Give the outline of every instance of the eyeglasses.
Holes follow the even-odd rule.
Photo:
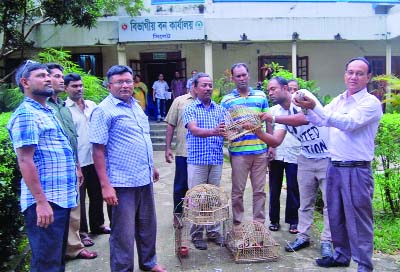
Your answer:
[[[122,86],[125,82],[128,86],[133,85],[134,82],[131,80],[124,80],[126,81],[120,80],[122,81],[118,81],[111,83],[111,82],[108,84],[112,84],[118,87],[118,86]]]
[[[346,72],[345,70],[346,75],[350,77],[355,76],[358,78],[362,77],[366,75],[364,72],[355,72],[351,70],[347,70]]]
[[[34,64],[38,64],[38,62],[31,60],[27,60],[24,65],[22,71],[21,75],[23,75],[26,71],[29,65]]]

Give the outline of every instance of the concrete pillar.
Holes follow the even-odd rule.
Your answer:
[[[212,79],[214,80],[213,73],[213,64],[212,47],[212,43],[210,42],[206,42],[204,46],[205,58],[204,62],[205,64],[205,73],[209,74]]]
[[[390,40],[386,40],[386,74],[388,74],[388,75],[392,73],[391,69],[392,63],[391,64],[392,54],[392,49]]]
[[[124,44],[117,44],[117,55],[118,65],[127,65],[126,49],[126,45]]]
[[[292,73],[295,79],[297,76],[297,43],[295,39],[293,42],[292,40]]]

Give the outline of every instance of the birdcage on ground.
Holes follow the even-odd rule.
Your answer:
[[[261,262],[276,261],[279,257],[279,251],[280,245],[276,243],[271,234],[262,223],[254,221],[252,222],[246,222],[228,229],[226,240],[226,246],[232,254],[236,263],[244,263]]]
[[[197,225],[213,225],[217,223],[229,219],[229,199],[227,194],[221,188],[214,185],[208,184],[200,184],[187,191],[184,199],[183,206],[183,219]]]
[[[186,193],[185,197],[183,200],[183,212],[181,217],[175,217],[174,232],[175,230],[175,253],[180,258],[187,257],[192,249],[194,250],[191,237],[191,233],[195,227],[203,226],[203,229],[216,225],[219,225],[219,232],[222,237],[226,237],[226,221],[230,219],[229,206],[229,199],[227,193],[225,192],[219,187],[209,184],[201,184],[194,187]]]
[[[254,131],[261,127],[262,127],[262,122],[257,112],[251,108],[243,105],[237,105],[230,108],[227,112],[225,118],[225,132],[226,130],[228,140],[232,141],[246,134]],[[251,128],[248,126],[251,125]]]

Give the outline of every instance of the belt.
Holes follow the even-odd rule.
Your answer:
[[[336,167],[363,167],[370,166],[370,161],[331,161],[332,165]]]

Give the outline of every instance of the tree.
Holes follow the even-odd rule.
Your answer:
[[[115,15],[119,7],[124,8],[130,16],[139,15],[142,10],[145,10],[143,0],[136,0],[134,1],[128,0],[53,0],[0,0],[0,34],[3,34],[3,42],[0,51],[0,60],[2,60],[11,54],[19,51],[22,59],[25,48],[33,47],[34,42],[28,39],[29,34],[38,26],[45,22],[52,22],[56,25],[64,25],[69,23],[76,27],[81,27],[90,29],[96,25],[97,19],[103,16]]]

